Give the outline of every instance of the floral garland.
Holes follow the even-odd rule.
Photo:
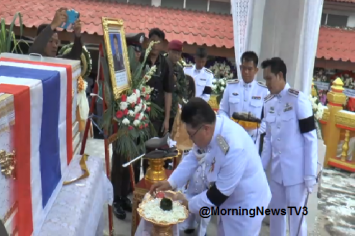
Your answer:
[[[324,111],[324,107],[322,103],[319,101],[318,96],[318,91],[316,87],[317,86],[312,85],[312,94],[309,95],[309,100],[311,101],[314,117],[316,122],[317,134],[318,138],[321,139],[322,139],[322,135],[321,126],[319,122],[319,120],[321,120],[323,116]]]
[[[218,95],[222,95],[225,88],[228,80],[233,79],[234,75],[232,71],[231,70],[230,66],[229,66],[224,62],[225,63],[221,63],[215,62],[215,64],[209,68],[212,72],[214,74],[214,78],[215,78],[212,83],[212,90],[214,94]]]

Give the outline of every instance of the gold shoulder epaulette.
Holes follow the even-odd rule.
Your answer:
[[[229,84],[235,84],[239,83],[239,80],[237,79],[233,79],[235,80],[230,80],[226,82]]]
[[[163,56],[166,56],[164,57],[168,56],[168,53],[164,53]]]
[[[262,87],[267,88],[267,86],[265,85],[266,84],[260,81],[258,81],[257,84]]]
[[[290,94],[297,97],[299,95],[299,91],[295,90],[296,89],[289,88],[288,91]]]
[[[220,135],[216,135],[218,136],[216,137],[218,145],[222,152],[226,155],[228,152],[230,147],[229,146],[225,139]]]
[[[213,72],[210,70],[206,68],[205,67],[205,71],[212,74]]]
[[[264,99],[264,102],[270,101],[271,99],[275,97],[275,96],[276,95],[271,94],[267,95]]]
[[[189,64],[184,65],[185,68],[190,68],[194,66],[190,64]]]

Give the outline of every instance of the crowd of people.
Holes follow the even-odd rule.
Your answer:
[[[242,54],[240,69],[242,77],[229,82],[224,92],[217,115],[208,104],[212,90],[213,73],[205,67],[208,55],[206,49],[202,47],[198,48],[195,55],[195,66],[184,66],[180,63],[183,43],[178,40],[171,40],[168,45],[168,51],[164,52],[165,33],[156,27],[149,31],[148,42],[156,41],[144,65],[145,71],[155,65],[157,69],[148,84],[154,89],[151,95],[152,101],[163,110],[162,114],[151,121],[159,138],[171,132],[177,111],[182,106],[181,119],[186,125],[186,130],[194,145],[192,149],[183,159],[168,180],[153,185],[151,192],[173,189],[182,190],[183,194],[177,194],[177,199],[187,206],[191,214],[189,218],[181,227],[189,234],[198,228],[199,235],[206,235],[208,220],[198,217],[200,208],[216,206],[226,209],[254,209],[258,208],[287,209],[288,206],[301,207],[305,206],[307,197],[316,183],[317,157],[317,139],[312,108],[307,95],[290,87],[286,80],[287,68],[283,60],[276,57],[262,61],[261,66],[265,83],[256,81],[260,61],[256,53],[249,51]],[[112,181],[114,188],[114,213],[117,218],[126,219],[126,211],[132,211],[132,206],[128,196],[131,190],[129,170],[122,167],[122,158],[112,158]],[[66,8],[57,10],[51,24],[39,26],[36,38],[29,52],[45,56],[56,57],[60,43],[56,29],[66,22]],[[238,235],[253,236],[259,234],[264,214],[253,217],[246,215],[221,215],[218,222],[218,235]],[[235,112],[251,114],[261,120],[260,129],[246,130],[238,124],[230,119]],[[302,215],[288,214],[290,236],[308,235],[305,219]],[[74,34],[74,42],[71,52],[63,57],[79,61],[82,52],[81,27],[79,18],[73,26]],[[286,215],[272,214],[270,221],[270,235],[275,236],[286,235]],[[134,55],[129,59],[132,70],[142,62],[145,54],[140,45],[130,46]],[[135,181],[139,182],[140,164],[135,163]],[[265,172],[271,165],[271,175],[268,183]],[[192,88],[195,96],[191,98]],[[166,169],[170,166],[167,162]]]

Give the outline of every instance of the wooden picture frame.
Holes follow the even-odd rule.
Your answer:
[[[123,24],[123,20],[103,17],[102,20],[104,41],[106,50],[110,77],[112,83],[114,98],[118,99],[120,94],[131,88],[131,74],[129,62],[126,42],[126,38]]]

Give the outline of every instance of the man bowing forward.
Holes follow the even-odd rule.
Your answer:
[[[255,148],[253,142],[243,128],[225,116],[216,116],[209,104],[201,98],[193,98],[182,108],[181,119],[186,125],[186,129],[189,136],[195,145],[194,149],[204,150],[205,156],[204,184],[208,189],[188,200],[181,194],[176,198],[182,202],[192,214],[201,214],[200,209],[210,209],[219,207],[220,212],[223,209],[230,212],[219,217],[218,228],[218,235],[222,236],[226,235],[255,236],[259,235],[264,214],[253,214],[253,210],[264,207],[266,210],[271,198],[271,194],[258,152]],[[182,161],[167,181],[158,182],[151,187],[151,194],[155,191],[162,191],[180,188],[189,180],[198,167],[199,163],[195,155],[196,150],[192,150]],[[242,213],[239,209],[243,209]]]

